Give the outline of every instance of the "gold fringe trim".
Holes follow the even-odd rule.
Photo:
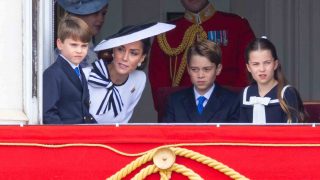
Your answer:
[[[51,144],[31,143],[16,143],[0,142],[0,146],[17,146],[32,147],[53,148],[77,147],[98,147],[110,150],[111,151],[124,156],[133,157],[140,156],[147,153],[151,151],[152,150],[144,151],[146,152],[134,153],[128,153],[120,151],[110,146],[102,144],[79,143],[55,144]],[[183,147],[193,146],[197,147],[202,146],[237,146],[258,147],[320,147],[320,144],[317,143],[313,144],[303,144],[305,143],[297,144],[283,144],[261,143],[180,143],[178,144],[173,144],[165,145],[157,147],[157,149],[163,148],[178,147],[185,146]]]
[[[207,35],[202,26],[197,24],[194,24],[188,28],[185,33],[182,40],[181,44],[176,48],[172,48],[169,44],[166,37],[166,33],[161,34],[157,36],[157,40],[160,48],[164,53],[170,57],[170,74],[172,82],[172,87],[179,86],[179,85],[181,81],[183,74],[185,71],[187,64],[186,55],[187,57],[187,51],[197,38],[200,39],[207,39]],[[177,56],[183,52],[183,56],[180,64],[177,70],[176,65],[176,64],[178,60]],[[172,64],[172,62],[171,57],[175,57],[175,64],[173,69]]]
[[[184,148],[180,148],[176,147],[176,148],[171,147],[171,149],[176,155],[194,160],[198,162],[206,165],[228,176],[232,179],[241,180],[246,180],[249,179],[240,174],[231,168],[211,158],[196,152]],[[154,165],[150,165],[141,170],[139,173],[134,176],[133,180],[139,180],[143,179],[149,175],[160,171],[161,179],[170,179],[171,173],[176,172],[188,177],[189,179],[200,180],[204,179],[191,170],[182,165],[174,164],[172,167],[166,170],[161,170]],[[138,168],[142,165],[152,160],[155,153],[158,148],[156,148],[142,156],[138,158],[120,170],[115,174],[106,179],[108,180],[120,180],[122,179]]]
[[[144,179],[151,174],[159,172],[161,179],[162,180],[167,180],[171,179],[171,174],[173,171],[181,174],[188,177],[191,180],[202,180],[203,178],[199,175],[190,169],[182,165],[176,164],[175,164],[168,170],[162,170],[157,167],[155,166],[157,165],[150,165],[143,169],[131,179],[134,180],[139,180]]]

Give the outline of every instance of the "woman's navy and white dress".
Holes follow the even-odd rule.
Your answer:
[[[265,124],[266,123],[287,123],[287,118],[288,120],[286,113],[282,109],[279,103],[279,99],[277,99],[277,89],[278,85],[272,88],[264,97],[260,97],[258,89],[258,85],[255,83],[245,88],[240,99],[241,103],[240,108],[240,116],[239,121],[243,123]],[[290,111],[292,115],[292,122],[298,122],[298,114],[297,110],[300,104],[297,92],[293,87],[287,85],[281,90],[281,95],[288,106],[291,106]]]
[[[86,74],[88,81],[88,87],[91,101],[90,106],[90,114],[92,114],[98,123],[104,124],[107,123],[128,123],[133,113],[134,109],[138,102],[141,96],[145,86],[146,80],[146,74],[142,71],[136,70],[129,74],[128,78],[123,84],[117,85],[112,82],[110,78],[109,72],[103,60],[99,60],[92,64],[92,68],[84,68],[84,73]]]

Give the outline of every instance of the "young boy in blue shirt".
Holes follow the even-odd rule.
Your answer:
[[[220,74],[222,70],[221,57],[221,50],[218,44],[208,40],[203,40],[194,43],[189,49],[187,53],[187,69],[193,86],[189,88],[173,93],[169,98],[165,117],[162,122],[173,123],[222,123],[237,122],[238,110],[239,105],[236,103],[237,95],[234,93],[222,87],[215,83],[216,76]]]
[[[68,15],[61,20],[59,24],[58,31],[57,46],[60,51],[60,53],[55,63],[45,70],[43,77],[43,124],[71,124],[94,123],[96,122],[89,113],[89,94],[86,79],[79,64],[81,63],[87,54],[92,35],[89,27],[82,19]]]

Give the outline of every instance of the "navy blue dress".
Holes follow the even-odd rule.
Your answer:
[[[279,101],[277,97],[277,91],[278,85],[277,85],[268,92],[264,97],[270,97],[272,102],[265,106],[265,109],[266,123],[287,123],[287,119],[288,119],[286,114],[282,109],[279,103]],[[255,96],[260,97],[257,84],[255,83],[254,83],[247,88],[247,93],[245,89],[240,97],[240,113],[239,122],[246,123],[252,123],[253,121],[253,105],[249,105],[244,102],[249,102],[251,96]],[[283,94],[283,98],[290,110],[292,117],[292,122],[294,123],[298,122],[299,112],[298,113],[299,105],[302,103],[294,87],[290,86],[285,89]]]

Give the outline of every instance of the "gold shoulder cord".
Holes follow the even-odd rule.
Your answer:
[[[188,28],[185,33],[182,41],[180,45],[176,48],[171,48],[166,38],[166,34],[164,33],[157,36],[157,40],[162,51],[170,57],[170,74],[172,82],[172,87],[180,86],[179,85],[180,83],[184,72],[186,68],[187,64],[186,55],[187,57],[187,51],[194,41],[195,41],[197,34],[199,39],[207,39],[207,35],[206,33],[201,26],[197,24],[194,24]],[[179,66],[178,70],[176,69],[177,61],[177,56],[182,53],[183,51],[183,54],[181,62]],[[175,56],[174,69],[172,66],[172,56]]]

